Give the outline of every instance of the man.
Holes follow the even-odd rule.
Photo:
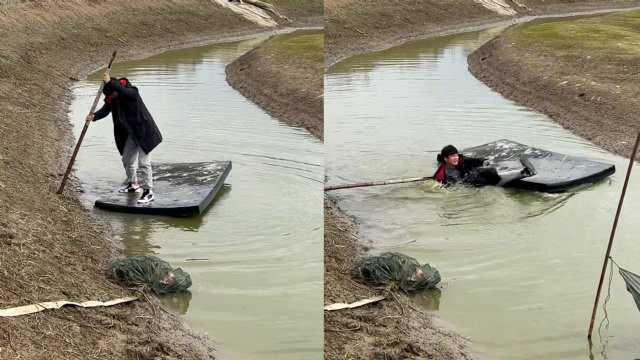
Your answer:
[[[464,183],[477,186],[490,185],[497,185],[500,181],[500,177],[494,167],[485,167],[485,159],[477,158],[465,157],[459,153],[457,149],[452,145],[446,145],[438,155],[437,159],[439,166],[434,176],[435,180],[444,185],[450,185],[458,183]]]
[[[105,83],[103,89],[105,97],[105,104],[100,110],[87,116],[86,121],[97,121],[111,113],[114,125],[114,133],[116,145],[121,155],[127,178],[127,185],[118,191],[124,193],[138,193],[142,191],[141,197],[136,201],[140,204],[148,204],[154,200],[153,187],[153,174],[151,164],[150,152],[162,142],[162,136],[156,124],[140,96],[137,88],[133,86],[126,78],[117,79],[111,77],[107,70],[103,79]],[[141,173],[141,183],[138,183],[137,171],[139,166]]]

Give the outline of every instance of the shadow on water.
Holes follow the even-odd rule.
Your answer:
[[[178,294],[165,295],[159,296],[160,301],[163,306],[178,314],[185,315],[188,311],[192,296],[191,292],[187,291],[186,292],[176,293]]]
[[[225,78],[225,66],[264,39],[258,39],[172,51],[145,59],[115,64],[112,75],[128,77],[140,90],[141,94],[163,134],[164,141],[152,154],[154,163],[199,162],[231,160],[233,167],[219,196],[202,216],[190,218],[171,218],[118,214],[95,210],[96,214],[111,224],[116,238],[121,242],[127,255],[155,254],[190,273],[193,283],[190,294],[162,297],[163,304],[181,313],[192,328],[207,332],[233,359],[319,359],[322,355],[322,313],[317,311],[322,305],[322,220],[322,180],[324,175],[322,143],[303,129],[289,127],[271,117],[228,85]],[[77,161],[77,174],[86,190],[83,199],[90,207],[98,193],[117,188],[123,179],[123,169],[113,139],[113,126],[109,117],[91,125]],[[74,124],[81,124],[100,80],[98,72],[75,86],[70,118]]]
[[[418,293],[412,296],[412,300],[417,304],[423,309],[429,311],[435,311],[439,310],[440,306],[440,299],[442,295],[441,290],[437,289],[429,289],[431,290],[426,290]]]
[[[460,332],[473,340],[473,350],[488,359],[586,359],[586,330],[600,265],[621,189],[621,169],[626,169],[626,161],[605,151],[562,128],[547,117],[508,101],[474,78],[467,70],[467,55],[502,29],[417,41],[384,51],[351,58],[334,66],[325,77],[325,133],[327,178],[329,183],[335,183],[433,175],[436,167],[436,154],[444,145],[453,144],[462,149],[503,138],[569,155],[581,156],[615,164],[619,172],[608,180],[561,194],[543,194],[512,189],[458,187],[444,190],[433,183],[376,187],[338,191],[334,193],[343,209],[358,220],[362,237],[373,242],[373,252],[400,251],[437,267],[446,285],[437,301],[429,294],[415,300],[427,310],[436,310]],[[594,358],[628,358],[640,353],[640,339],[633,335],[638,323],[637,312],[621,281],[614,276],[609,316],[611,323],[606,351],[599,343],[594,345]],[[638,264],[640,245],[634,237],[640,230],[640,192],[631,190],[628,194],[613,255],[623,264]],[[640,189],[640,176],[631,179],[630,189]]]
[[[124,254],[128,256],[160,254],[158,245],[154,245],[153,241],[154,237],[154,232],[160,232],[166,228],[179,229],[185,232],[198,232],[204,223],[211,208],[209,207],[199,216],[183,218],[156,216],[152,217],[144,215],[126,214],[116,213],[98,209],[92,209],[96,215],[109,221],[112,227],[114,234],[114,239],[123,245]],[[214,199],[213,204],[219,201],[224,201],[231,191],[231,184],[225,184]]]

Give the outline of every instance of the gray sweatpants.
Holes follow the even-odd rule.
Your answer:
[[[128,183],[138,183],[137,174],[138,167],[140,169],[141,175],[141,180],[140,184],[143,189],[152,189],[153,185],[153,177],[150,154],[146,154],[135,141],[130,135],[126,141],[122,156],[122,160],[126,173]]]

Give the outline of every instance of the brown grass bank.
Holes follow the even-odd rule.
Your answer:
[[[320,0],[266,0],[275,6],[285,15],[292,20],[291,26],[302,27],[308,26],[318,27],[322,25],[324,13],[323,2]]]
[[[125,291],[109,282],[104,275],[107,262],[119,252],[108,239],[107,228],[96,223],[75,197],[72,183],[62,197],[54,193],[73,141],[66,112],[71,101],[69,88],[73,81],[104,64],[113,49],[119,49],[119,60],[155,53],[168,48],[194,45],[262,30],[206,0],[142,0],[136,1],[45,0],[41,1],[0,1],[0,140],[0,283],[0,308],[61,299],[82,301],[92,299],[103,300],[126,295]],[[156,300],[143,301],[106,309],[46,311],[35,315],[0,319],[0,359],[201,359],[214,357],[214,350],[209,338],[195,334],[175,316],[160,309]]]
[[[469,60],[470,69],[474,75],[504,96],[548,115],[564,127],[608,150],[623,156],[629,156],[640,125],[637,115],[640,110],[640,86],[637,81],[640,68],[640,50],[637,45],[640,40],[640,11],[601,16],[530,23],[509,29],[470,55]]]
[[[512,19],[524,16],[551,14],[596,10],[607,8],[621,8],[640,4],[636,1],[622,0],[505,0],[515,14],[510,15],[500,14],[474,1],[468,0],[452,0],[448,1],[434,0],[325,0],[325,24],[327,55],[326,64],[330,66],[347,57],[366,52],[380,50],[403,43],[409,40],[435,35],[445,32],[452,32]]]
[[[290,34],[276,36],[243,55],[226,68],[227,80],[234,88],[273,115],[291,126],[304,127],[317,137],[323,140],[323,91],[324,57],[324,35],[318,31],[298,31]]]

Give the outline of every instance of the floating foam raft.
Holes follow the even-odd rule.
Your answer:
[[[231,161],[217,161],[213,162],[153,164],[154,176],[154,193],[156,197],[154,201],[148,205],[142,205],[136,204],[140,194],[125,194],[115,191],[104,195],[94,202],[97,208],[113,211],[131,213],[186,217],[199,215],[206,210],[221,189],[232,167]]]
[[[462,152],[466,156],[484,158],[493,163],[502,163],[513,168],[514,161],[520,162],[533,171],[533,175],[510,182],[508,186],[543,192],[562,192],[579,185],[593,183],[603,179],[615,173],[615,165],[591,160],[585,158],[570,156],[533,147],[508,140],[504,139],[466,149]]]

